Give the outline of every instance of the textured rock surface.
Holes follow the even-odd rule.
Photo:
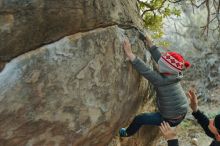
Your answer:
[[[0,0],[0,71],[0,114],[0,146],[111,146],[143,146],[150,145],[157,134],[156,128],[142,128],[138,134],[131,138],[125,139],[122,141],[117,137],[118,129],[129,124],[129,120],[132,120],[135,115],[143,110],[153,110],[152,90],[146,81],[141,78],[126,59],[122,47],[122,40],[126,34],[132,43],[132,50],[142,58],[146,55],[150,63],[150,58],[149,53],[144,51],[144,45],[138,38],[137,30],[130,26],[137,26],[141,29],[141,22],[136,7],[136,0],[91,0],[69,0],[63,1],[53,0],[27,0],[23,1],[15,0]],[[5,62],[10,62],[5,65]]]
[[[138,33],[133,29],[124,31],[116,26],[110,27],[96,29],[88,32],[75,34],[64,38],[56,42],[31,51],[16,58],[6,65],[5,69],[0,74],[0,145],[3,146],[66,146],[104,146],[108,144],[117,133],[118,129],[133,116],[144,99],[145,95],[150,96],[150,87],[147,91],[147,82],[142,80],[138,74],[126,60],[122,47],[122,42],[125,31],[131,40],[133,49],[140,57],[144,57],[143,43],[137,39]],[[149,135],[138,135],[133,142],[142,139],[143,145],[150,142],[146,139],[154,138]]]
[[[27,0],[23,1],[19,0],[0,0],[0,55],[0,60],[9,61],[14,57],[41,46],[44,44],[48,44],[65,36],[78,32],[85,31],[100,27],[104,27],[115,24],[133,24],[140,25],[140,20],[138,14],[136,10],[135,0],[107,0],[67,0],[63,1],[55,0]]]

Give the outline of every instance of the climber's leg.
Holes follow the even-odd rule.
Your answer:
[[[163,120],[163,119],[160,113],[159,112],[155,112],[153,113],[144,113],[136,116],[132,122],[126,130],[125,133],[126,131],[126,135],[124,136],[130,136],[134,134],[139,130],[142,125],[152,125],[159,126]]]
[[[144,113],[136,116],[132,122],[127,129],[123,128],[120,129],[119,133],[121,137],[123,137],[130,136],[134,134],[139,130],[142,125],[154,125],[159,126],[163,120],[163,119],[159,112],[154,112],[156,113]]]

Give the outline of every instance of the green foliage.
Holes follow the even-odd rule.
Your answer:
[[[154,33],[155,34],[151,37],[155,38],[159,38],[164,34],[162,30],[163,24],[163,20],[162,16],[158,15],[155,15],[151,13],[147,13],[142,17],[144,17],[145,27],[149,30],[153,31]]]
[[[180,127],[183,129],[186,129],[192,126],[192,124],[193,126],[192,121],[188,120],[183,120],[181,123]]]
[[[149,0],[147,1],[138,1],[138,4],[140,11],[141,14],[145,24],[145,27],[149,30],[154,32],[154,35],[152,35],[152,38],[158,38],[162,37],[164,33],[163,30],[163,22],[164,18],[172,16],[180,16],[182,11],[173,6],[170,6],[171,2],[170,2],[166,0]]]
[[[139,9],[142,10],[146,8],[144,7],[146,7],[144,3],[138,3]]]
[[[182,15],[181,14],[181,10],[174,8],[172,10],[172,14],[178,16]]]
[[[213,119],[214,119],[216,115],[220,114],[220,111],[216,112],[209,112],[206,114],[208,118]]]
[[[158,46],[169,47],[170,46],[170,42],[165,41],[161,41],[155,44]]]

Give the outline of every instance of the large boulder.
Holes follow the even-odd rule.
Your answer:
[[[104,27],[113,25],[118,24],[126,25],[127,24],[134,24],[140,26],[141,21],[139,16],[137,12],[136,0],[106,0],[67,0],[63,1],[57,0],[0,0],[0,57],[0,61],[8,61],[17,56],[46,44],[53,42],[67,35],[90,30],[100,27]]]
[[[138,38],[138,32],[134,29],[123,30],[117,26],[109,26],[111,27],[95,29],[91,31],[80,33],[65,37],[58,41],[41,47],[19,56],[6,65],[5,69],[0,74],[0,145],[3,146],[106,146],[117,133],[118,129],[134,116],[138,109],[144,99],[149,98],[151,90],[147,82],[143,80],[126,59],[122,48],[122,44],[125,34],[128,36],[132,43],[132,50],[142,58],[144,58],[144,53],[149,59],[149,54],[144,51],[144,45]],[[145,145],[154,139],[151,137],[157,133],[143,134],[141,139],[145,139]]]

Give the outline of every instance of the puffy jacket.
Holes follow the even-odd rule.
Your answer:
[[[188,104],[187,98],[184,92],[180,83],[181,79],[174,75],[165,76],[151,69],[149,65],[145,64],[139,57],[136,57],[132,62],[133,65],[136,70],[153,84],[156,91],[157,97],[157,105],[160,112],[163,117],[164,118],[169,119],[173,119],[181,115],[187,114]],[[152,46],[154,47],[150,48],[150,52],[155,61],[158,62],[159,58],[161,57],[161,53],[160,52],[156,46]]]

